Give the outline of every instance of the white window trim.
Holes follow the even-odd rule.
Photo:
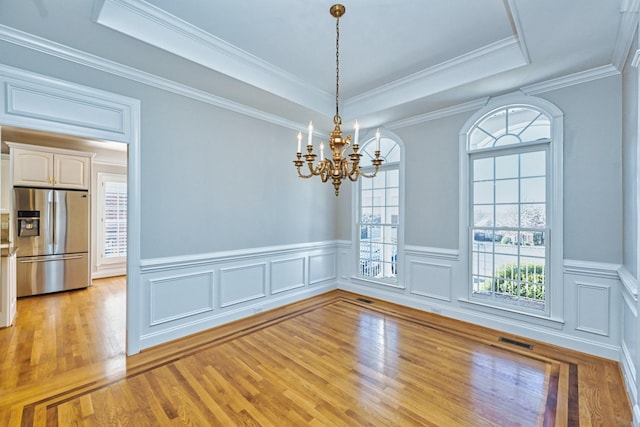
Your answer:
[[[404,144],[398,135],[388,130],[380,128],[380,131],[385,138],[391,139],[400,147],[400,161],[397,163],[399,172],[399,223],[397,233],[397,249],[398,263],[396,276],[396,280],[392,281],[359,276],[359,242],[360,228],[355,225],[359,223],[358,218],[360,214],[360,188],[362,179],[370,179],[361,177],[354,187],[352,193],[352,244],[351,281],[364,285],[371,286],[380,286],[389,289],[405,289],[406,266],[405,243],[404,235],[405,225],[405,153]],[[375,139],[375,130],[371,129],[361,135],[360,139],[369,143]],[[365,164],[363,169],[367,168],[369,164]],[[383,162],[381,169],[385,166]],[[364,147],[365,143],[360,145]]]
[[[98,195],[97,208],[97,254],[96,267],[113,267],[126,264],[126,256],[105,258],[104,255],[104,203],[104,182],[116,182],[127,183],[127,174],[98,173],[97,178],[97,190]]]
[[[467,280],[471,274],[469,233],[467,231],[470,218],[469,199],[470,194],[469,183],[469,164],[470,156],[467,150],[467,138],[475,123],[489,112],[507,106],[530,106],[545,112],[551,120],[551,145],[549,150],[550,164],[548,188],[550,189],[548,200],[549,205],[547,225],[550,231],[549,238],[549,259],[550,263],[547,298],[548,318],[555,322],[563,322],[564,313],[563,255],[563,114],[561,110],[551,103],[540,98],[518,95],[506,95],[492,100],[484,107],[471,116],[463,126],[459,135],[459,238],[460,258],[463,274],[459,284],[458,295],[465,296],[458,299],[466,303],[482,305],[486,309],[486,304],[481,304],[471,298],[471,288]],[[498,311],[507,311],[513,314],[515,307],[501,307],[496,305],[489,308]],[[540,317],[523,311],[517,311],[517,315]]]

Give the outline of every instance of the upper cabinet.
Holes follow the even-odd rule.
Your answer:
[[[13,168],[13,186],[51,187],[88,190],[90,185],[90,170],[92,153],[81,153],[55,152],[19,147],[15,144],[10,143]]]

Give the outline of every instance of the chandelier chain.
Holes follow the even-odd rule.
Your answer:
[[[339,16],[336,20],[336,119],[339,119]]]
[[[341,127],[342,119],[339,114],[339,74],[340,70],[339,53],[339,18],[344,15],[346,10],[343,4],[335,4],[330,9],[330,13],[336,20],[336,55],[335,59],[336,67],[336,92],[335,97],[336,113],[333,118],[334,128],[330,133],[328,143],[330,151],[328,157],[324,155],[325,143],[320,143],[320,160],[316,163],[316,156],[313,152],[313,126],[309,122],[308,142],[306,148],[306,154],[302,154],[302,133],[298,132],[298,147],[296,158],[293,162],[300,178],[307,179],[318,175],[323,183],[331,181],[334,187],[335,195],[338,196],[341,183],[345,180],[356,182],[360,177],[373,178],[384,161],[380,156],[379,145],[379,133],[376,133],[377,146],[372,164],[374,169],[373,173],[367,174],[362,171],[359,163],[362,156],[358,151],[359,147],[358,143],[359,131],[358,123],[355,124],[355,137],[352,143],[351,135],[344,137]],[[308,167],[308,173],[304,173],[301,169],[306,163]],[[350,145],[353,151],[345,156],[345,151]]]

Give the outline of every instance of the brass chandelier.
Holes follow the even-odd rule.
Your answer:
[[[308,134],[307,154],[302,155],[301,149],[302,133],[298,133],[297,159],[293,161],[297,169],[299,177],[306,179],[319,175],[323,183],[331,179],[335,190],[335,195],[339,196],[339,189],[343,179],[347,178],[354,183],[360,176],[371,178],[375,177],[383,161],[380,157],[380,133],[376,131],[376,144],[375,157],[372,161],[374,168],[373,174],[367,174],[362,171],[359,164],[362,154],[358,153],[359,147],[358,143],[359,131],[357,121],[355,127],[355,136],[351,154],[345,157],[345,151],[351,144],[352,139],[350,135],[343,138],[341,129],[342,119],[339,113],[339,18],[345,14],[347,8],[340,4],[335,4],[330,9],[331,15],[336,18],[336,112],[333,118],[334,129],[330,134],[329,140],[330,156],[324,157],[324,144],[320,143],[320,159],[314,167],[314,162],[317,156],[313,152],[313,145],[312,141],[313,125],[309,123]],[[309,170],[309,174],[302,174],[301,169],[306,160]]]

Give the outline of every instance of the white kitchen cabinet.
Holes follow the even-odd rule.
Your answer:
[[[0,284],[0,327],[6,327],[13,324],[17,310],[16,266],[16,255],[15,250],[8,248],[3,250],[0,265],[0,273],[1,277]]]
[[[17,148],[9,144],[12,148],[13,166],[13,186],[51,187],[88,190],[90,174],[90,157],[81,155]]]

